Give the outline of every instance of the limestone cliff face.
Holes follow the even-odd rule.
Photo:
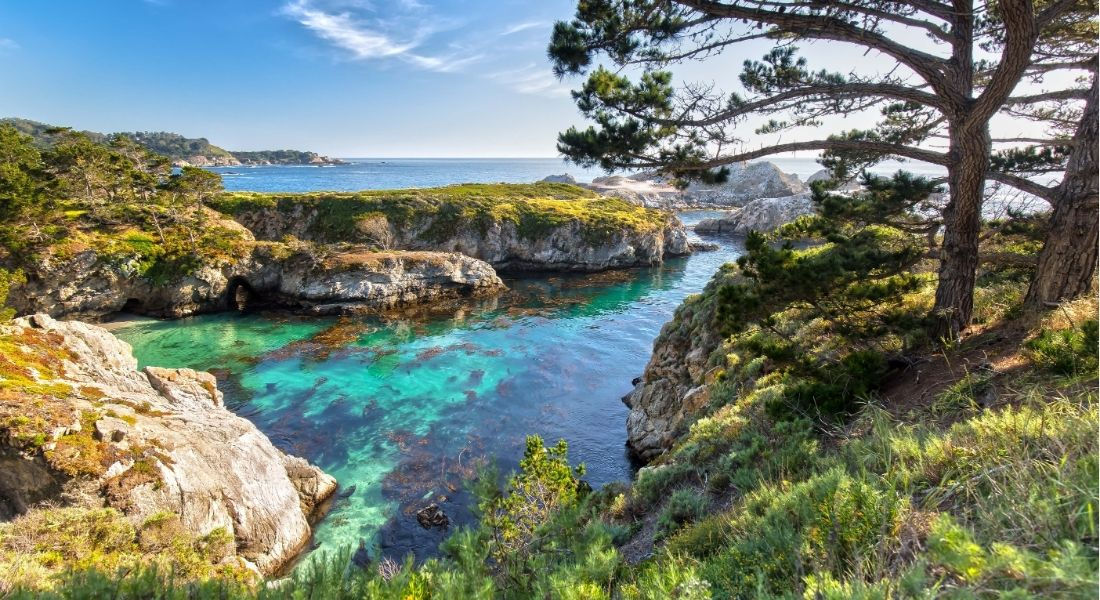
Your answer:
[[[482,227],[461,227],[444,221],[449,217],[425,216],[397,226],[382,215],[359,221],[349,239],[331,239],[317,229],[319,214],[315,207],[303,203],[288,209],[269,208],[240,212],[234,217],[260,240],[279,240],[289,236],[308,241],[367,243],[387,249],[456,252],[487,262],[500,271],[576,271],[589,272],[615,268],[658,265],[667,257],[688,255],[691,251],[683,224],[671,214],[662,226],[644,230],[637,230],[625,227],[619,230],[603,232],[597,237],[587,235],[580,222],[570,222],[548,228],[537,235],[526,235],[516,223],[506,220],[489,223]]]
[[[190,274],[165,282],[154,282],[135,273],[130,267],[105,261],[91,249],[63,261],[44,261],[27,271],[27,282],[13,289],[8,302],[19,314],[46,313],[51,315],[95,319],[123,310],[158,317],[181,317],[193,314],[243,308],[245,303],[308,309],[318,312],[365,311],[383,310],[418,302],[487,294],[504,288],[493,268],[484,262],[457,254],[433,253],[368,252],[361,248],[321,249],[260,243],[250,246],[245,256],[202,266]]]
[[[305,460],[281,453],[253,424],[225,409],[213,375],[188,369],[138,368],[129,346],[101,328],[80,322],[59,322],[44,314],[21,318],[0,329],[5,348],[30,365],[36,355],[54,358],[20,373],[27,378],[17,396],[0,398],[0,477],[0,517],[10,518],[45,502],[63,505],[116,507],[137,525],[157,513],[175,513],[186,530],[199,537],[221,527],[233,536],[237,555],[268,575],[294,558],[310,542],[310,521],[319,506],[336,490],[335,480]],[[47,433],[30,438],[20,428],[36,424]]]
[[[736,276],[732,267],[724,267],[708,285],[702,294],[688,298],[677,310],[672,320],[665,325],[654,344],[653,352],[642,377],[638,380],[633,391],[622,399],[630,409],[627,420],[628,447],[637,458],[648,461],[664,453],[701,413],[709,401],[708,388],[718,371],[712,361],[712,355],[723,340],[714,327],[716,290],[726,281]]]

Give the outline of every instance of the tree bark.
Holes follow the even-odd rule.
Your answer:
[[[973,296],[975,287],[984,185],[992,144],[987,125],[983,123],[979,129],[952,129],[948,179],[950,198],[944,213],[945,232],[941,252],[938,283],[932,315],[934,319],[933,334],[940,339],[956,339],[969,324],[973,308]]]
[[[952,44],[952,57],[948,64],[949,81],[953,84],[952,109],[948,115],[949,152],[947,158],[949,201],[944,211],[944,239],[941,247],[937,286],[932,314],[932,336],[941,339],[955,340],[969,323],[972,313],[978,254],[981,206],[992,143],[988,128],[988,119],[974,119],[975,102],[973,98],[973,51],[974,17],[973,0],[955,0],[953,4],[952,31],[955,39]]]
[[[1094,76],[1084,113],[1074,137],[1074,146],[1067,164],[1066,172],[1056,191],[1049,231],[1039,256],[1038,266],[1024,301],[1028,309],[1040,309],[1089,292],[1096,272],[1098,256],[1098,221],[1100,214],[1098,199],[1100,192],[1098,149],[1098,117],[1097,80]]]

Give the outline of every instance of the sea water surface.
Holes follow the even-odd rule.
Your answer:
[[[368,189],[395,189],[437,186],[471,182],[494,183],[528,183],[537,181],[549,175],[568,174],[583,183],[605,174],[599,169],[582,168],[558,158],[468,159],[436,158],[344,158],[347,164],[330,166],[254,166],[220,167],[210,169],[222,175],[225,188],[232,191],[288,192],[329,191],[354,191]],[[768,159],[785,172],[796,175],[804,180],[822,168],[812,156],[798,157],[782,156]],[[871,169],[875,173],[889,175],[902,168],[921,175],[938,176],[944,173],[942,167],[914,161],[887,161]]]
[[[221,314],[170,321],[140,321],[122,325],[114,332],[132,345],[141,365],[188,367],[215,372],[229,408],[254,422],[282,450],[305,457],[339,479],[341,495],[315,532],[316,547],[331,550],[362,545],[398,559],[412,551],[419,559],[434,553],[445,532],[423,530],[414,518],[416,509],[437,502],[457,525],[470,522],[469,495],[462,486],[479,464],[495,460],[505,472],[516,467],[527,434],[540,434],[548,444],[565,438],[573,461],[587,465],[586,480],[595,486],[631,478],[632,467],[624,446],[627,409],[620,400],[647,363],[655,337],[685,296],[700,291],[720,265],[739,256],[738,242],[725,239],[717,252],[702,252],[652,268],[612,271],[589,275],[554,275],[506,280],[510,290],[496,298],[441,308],[430,315],[415,312],[383,318],[308,318],[282,314]],[[688,225],[715,213],[694,210],[680,215]]]

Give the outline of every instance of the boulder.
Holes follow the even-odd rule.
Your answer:
[[[779,198],[767,198],[756,200],[747,204],[742,208],[721,217],[703,220],[695,225],[694,230],[699,235],[744,235],[751,231],[770,232],[805,215],[815,214],[815,207],[808,193],[802,195]]]
[[[566,173],[567,174],[554,175],[550,175],[540,180],[541,182],[554,183],[577,184],[577,180],[571,175]]]
[[[60,322],[40,313],[0,327],[0,339],[15,345],[24,356],[54,356],[59,360],[49,368],[35,371],[41,385],[7,396],[9,405],[0,397],[0,412],[20,412],[33,405],[43,419],[69,419],[64,415],[82,415],[81,419],[94,419],[93,431],[55,431],[49,443],[56,451],[21,444],[9,433],[0,437],[0,514],[17,515],[43,504],[70,506],[112,506],[138,526],[154,515],[173,513],[184,530],[198,538],[220,528],[234,536],[234,553],[265,574],[277,573],[309,544],[313,514],[336,489],[336,480],[305,460],[282,453],[253,424],[225,409],[212,375],[187,369],[138,368],[129,346],[101,328],[81,322]],[[40,390],[71,389],[65,396]]]
[[[810,176],[806,181],[806,185],[819,181],[826,181],[830,179],[832,175],[830,171],[826,169],[821,169]],[[836,191],[852,192],[861,190],[862,189],[856,178],[853,177],[839,186]]]

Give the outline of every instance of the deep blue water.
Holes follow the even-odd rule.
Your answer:
[[[393,189],[440,186],[459,183],[482,182],[527,183],[537,181],[549,175],[567,173],[583,183],[604,174],[600,169],[585,169],[556,158],[480,159],[372,158],[345,158],[348,164],[327,167],[297,166],[220,167],[211,169],[222,175],[225,188],[232,191],[302,192],[321,190],[352,191],[367,189]],[[786,172],[797,175],[804,180],[821,168],[813,157],[777,157],[770,160]],[[937,167],[920,163],[889,161],[873,169],[876,173],[889,174],[901,168],[928,175],[939,175],[943,171]]]
[[[349,164],[323,167],[311,166],[280,166],[224,167],[211,169],[222,175],[225,188],[232,191],[300,192],[319,190],[352,191],[367,189],[395,189],[438,186],[461,183],[530,183],[552,174],[569,173],[580,181],[588,181],[602,174],[599,170],[586,170],[559,159],[445,159],[401,158],[344,158]]]

